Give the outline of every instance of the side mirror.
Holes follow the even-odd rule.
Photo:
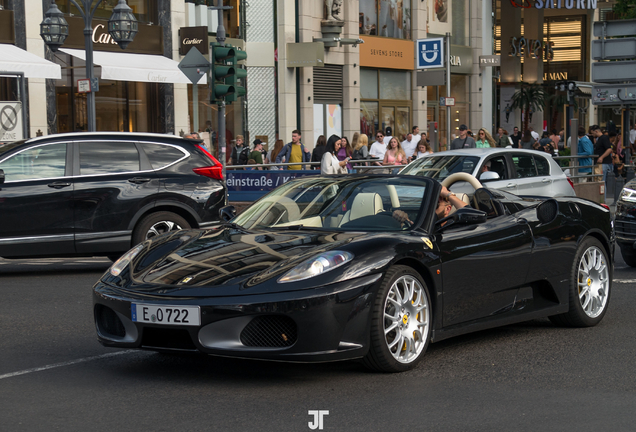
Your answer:
[[[227,222],[234,218],[236,215],[236,210],[234,206],[230,205],[222,207],[219,211],[219,217],[221,221]]]
[[[480,174],[479,178],[480,182],[484,182],[491,181],[500,180],[500,178],[499,174],[493,171],[487,171]]]
[[[486,212],[468,207],[464,207],[459,209],[452,214],[436,222],[436,225],[438,232],[451,226],[470,225],[480,224],[486,222],[487,218]]]
[[[5,180],[5,177],[4,172],[1,168],[0,171],[0,184],[3,184]]]

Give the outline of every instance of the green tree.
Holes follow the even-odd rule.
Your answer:
[[[617,14],[619,19],[636,19],[636,0],[617,0],[613,7],[613,11]]]
[[[528,129],[530,111],[535,112],[543,111],[548,95],[544,88],[538,84],[527,84],[521,83],[521,88],[514,93],[511,99],[511,109],[521,109],[524,115],[523,131]]]

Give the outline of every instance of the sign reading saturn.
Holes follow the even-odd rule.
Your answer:
[[[512,7],[528,9],[526,8],[547,9],[563,9],[593,10],[597,8],[597,0],[535,0],[534,2],[530,0],[510,0]]]
[[[444,66],[444,38],[430,38],[426,39],[421,39],[417,40],[416,47],[417,69],[440,68]]]

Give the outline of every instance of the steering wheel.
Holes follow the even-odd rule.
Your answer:
[[[478,179],[472,175],[464,172],[458,172],[451,175],[444,179],[441,184],[449,190],[453,184],[462,181],[468,182],[472,187],[476,190],[483,187]]]

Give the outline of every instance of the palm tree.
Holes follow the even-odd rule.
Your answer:
[[[529,117],[530,111],[534,112],[543,111],[548,95],[544,88],[538,84],[526,84],[522,83],[521,88],[514,93],[511,99],[511,109],[521,109],[524,114],[523,132],[528,129]]]

